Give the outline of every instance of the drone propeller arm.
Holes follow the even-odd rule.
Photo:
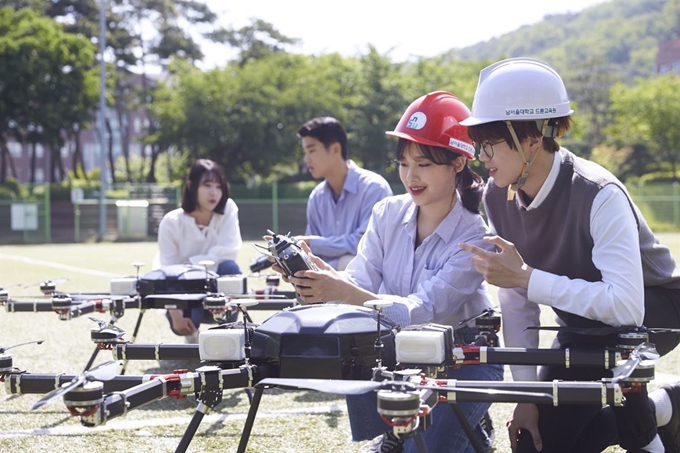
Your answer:
[[[24,373],[9,375],[6,379],[6,388],[8,393],[20,395],[27,394],[44,394],[56,389],[78,377],[78,375],[54,374],[39,374]],[[101,381],[104,386],[103,393],[120,392],[126,391],[145,382],[147,382],[155,376],[152,375],[117,375],[113,379]]]
[[[123,343],[113,346],[113,359],[119,360],[200,360],[199,348],[198,344],[144,344]]]
[[[12,301],[5,302],[7,312],[49,312],[53,311],[51,302],[47,301]]]
[[[101,305],[101,304],[96,303],[100,301],[85,301],[76,305],[72,305],[69,309],[70,313],[70,318],[75,318],[84,315],[96,312]]]
[[[604,381],[599,382],[587,381],[557,381],[551,382],[529,381],[444,381],[455,383],[454,389],[463,389],[478,390],[482,393],[447,392],[447,398],[449,402],[499,402],[517,403],[526,402],[546,403],[545,399],[538,401],[536,396],[524,396],[520,393],[547,394],[551,396],[551,401],[547,404],[560,405],[569,405],[590,404],[618,406],[623,405],[623,389],[617,384]],[[521,392],[515,396],[511,395],[495,394],[497,392]],[[446,391],[447,387],[434,390]],[[485,395],[486,390],[493,390]]]
[[[563,382],[559,381],[549,382],[527,381],[506,382],[492,381],[429,380],[423,386],[413,382],[391,381],[358,381],[346,380],[338,381],[314,379],[268,378],[259,382],[257,386],[277,386],[288,388],[317,391],[336,394],[355,395],[377,390],[395,392],[421,390],[438,393],[450,403],[459,402],[474,402],[537,403],[558,405],[571,404],[590,404],[619,406],[623,404],[623,389],[618,384],[606,381],[596,382]]]
[[[205,390],[202,386],[204,380],[200,371],[188,373],[152,376],[144,376],[145,381],[133,387],[106,395],[102,405],[106,410],[107,420],[124,415],[131,410],[168,397],[183,397],[192,394],[198,394]],[[219,371],[221,390],[253,387],[253,380],[259,380],[266,376],[269,371],[268,367],[251,366],[235,369],[223,370]]]
[[[534,365],[571,367],[577,366],[602,367],[608,369],[612,369],[621,358],[619,352],[612,350],[590,350],[556,349],[497,348],[473,346],[454,347],[453,355],[456,359],[456,363],[465,365],[486,364],[519,365]]]
[[[101,405],[106,408],[107,420],[126,415],[129,411],[160,400],[180,391],[181,385],[179,380],[168,381],[166,378],[158,377],[149,381],[141,383],[128,389],[107,395]]]

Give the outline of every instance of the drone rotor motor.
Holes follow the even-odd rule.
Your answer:
[[[616,348],[621,352],[622,358],[627,358],[630,353],[638,346],[642,343],[649,341],[648,333],[643,331],[631,331],[629,332],[622,332],[618,334],[618,342]]]
[[[492,339],[496,339],[496,334],[500,331],[501,325],[501,317],[497,312],[493,311],[489,311],[486,315],[478,317],[475,321],[475,324],[479,331],[479,334],[487,338],[487,340]],[[493,344],[486,344],[489,346],[497,346],[494,340]]]
[[[88,427],[95,427],[103,424],[101,405],[104,400],[103,391],[104,386],[102,382],[96,381],[90,381],[81,386],[75,388],[63,395],[63,400],[70,413],[74,416],[80,417],[81,424]]]
[[[208,293],[205,298],[203,302],[203,308],[211,313],[216,321],[222,320],[222,315],[228,308],[226,297],[224,293]]]
[[[4,377],[4,376],[14,370],[13,365],[13,359],[11,354],[6,353],[2,353],[0,356],[0,382]]]
[[[40,283],[40,290],[43,294],[48,295],[53,294],[56,290],[56,284],[51,280],[47,280]]]
[[[407,434],[418,428],[419,422],[420,405],[421,405],[419,392],[414,391],[381,390],[377,392],[377,408],[378,412],[386,423],[393,427],[395,434]]]
[[[53,294],[51,298],[51,303],[53,311],[57,313],[60,320],[67,320],[71,319],[71,314],[70,309],[73,303],[72,298],[66,294]]]

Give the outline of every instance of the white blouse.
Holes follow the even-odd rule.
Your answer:
[[[179,208],[169,212],[164,216],[159,225],[158,238],[159,251],[154,261],[153,268],[177,264],[196,264],[204,260],[210,260],[215,263],[210,270],[215,270],[220,263],[226,260],[236,260],[238,253],[242,247],[242,241],[238,217],[238,207],[232,199],[228,199],[225,208],[225,214],[213,213],[209,225],[205,226],[197,225],[194,218]]]

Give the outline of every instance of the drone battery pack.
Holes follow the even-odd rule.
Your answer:
[[[201,360],[221,362],[228,361],[240,361],[245,359],[245,332],[241,329],[210,329],[199,334],[199,352]]]
[[[137,279],[133,277],[124,277],[122,278],[114,278],[110,280],[110,293],[113,295],[127,295],[125,296],[133,295],[137,293]]]
[[[247,293],[247,277],[244,275],[225,275],[217,278],[217,291],[226,295],[242,295]]]
[[[417,365],[441,365],[445,364],[453,346],[453,327],[435,324],[427,324],[418,326],[409,326],[396,334],[395,339],[396,359],[400,364]]]

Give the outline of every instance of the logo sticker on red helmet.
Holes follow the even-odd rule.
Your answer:
[[[427,116],[422,112],[415,112],[410,118],[405,127],[418,130],[423,128],[427,121]]]

